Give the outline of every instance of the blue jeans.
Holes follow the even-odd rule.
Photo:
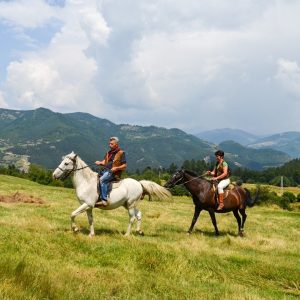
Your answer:
[[[106,201],[107,201],[108,194],[109,182],[113,180],[114,178],[114,174],[109,170],[104,170],[100,178],[100,188],[101,198]]]

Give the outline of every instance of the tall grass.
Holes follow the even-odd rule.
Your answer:
[[[42,205],[17,203],[12,204],[0,203],[0,299],[299,299],[300,293],[300,213],[296,211],[288,212],[275,207],[256,207],[247,210],[246,238],[237,238],[237,227],[235,219],[231,213],[216,216],[221,236],[216,238],[209,216],[206,212],[202,213],[192,235],[186,235],[193,213],[192,201],[188,198],[175,198],[173,202],[154,202],[142,201],[140,207],[143,213],[143,229],[146,235],[142,237],[133,235],[127,239],[123,235],[128,223],[127,211],[121,208],[113,211],[94,210],[96,236],[92,239],[88,237],[88,225],[85,214],[76,218],[81,230],[77,235],[70,232],[69,215],[78,205],[73,190],[39,185],[23,179],[0,175],[0,194],[11,194],[17,190],[43,199],[46,203]]]

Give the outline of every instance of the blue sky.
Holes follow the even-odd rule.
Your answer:
[[[16,0],[0,1],[0,107],[15,109],[32,109],[42,106],[60,112],[83,111],[119,123],[162,126],[169,128],[176,127],[192,133],[218,128],[236,128],[257,134],[267,134],[288,131],[300,131],[300,31],[300,0],[185,0],[47,0]]]

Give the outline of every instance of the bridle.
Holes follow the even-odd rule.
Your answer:
[[[88,165],[78,168],[76,168],[76,157],[73,159],[69,157],[68,157],[73,163],[73,168],[69,170],[68,171],[67,173],[66,170],[62,169],[59,165],[57,168],[61,171],[64,172],[62,178],[60,179],[64,179],[66,178],[70,175],[72,174],[70,173],[76,172],[82,170],[91,166],[92,165]]]

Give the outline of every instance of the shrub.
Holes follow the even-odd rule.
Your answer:
[[[290,203],[292,203],[296,202],[296,197],[293,193],[289,192],[284,192],[282,196],[282,198],[286,198],[288,199]]]
[[[280,197],[278,203],[277,203],[281,208],[289,210],[290,208],[290,200],[288,196],[282,195],[284,196]]]

